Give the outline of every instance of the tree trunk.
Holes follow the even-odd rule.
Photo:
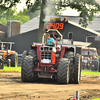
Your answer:
[[[39,27],[38,38],[38,42],[40,42],[41,44],[42,40],[42,35],[43,35],[45,31],[44,26],[43,19],[45,19],[45,15],[46,11],[45,13],[44,10],[46,6],[46,1],[48,0],[42,0],[42,4],[40,17]]]

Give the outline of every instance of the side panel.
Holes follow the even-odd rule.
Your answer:
[[[55,64],[55,54],[56,53],[52,52],[52,64]]]
[[[2,57],[4,60],[7,54],[7,52],[4,52],[3,56]]]
[[[41,59],[40,58],[40,45],[36,46],[37,48],[37,58],[39,61],[39,63]]]
[[[9,55],[13,55],[15,52],[16,51],[10,51]]]
[[[60,58],[63,58],[65,51],[65,47],[62,47],[61,51],[61,55]]]

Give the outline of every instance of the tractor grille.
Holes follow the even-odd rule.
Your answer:
[[[52,56],[52,52],[41,52],[41,62],[46,63],[51,63]],[[48,62],[45,62],[46,61]]]
[[[52,53],[53,52],[41,52],[41,59],[50,59],[51,61]]]

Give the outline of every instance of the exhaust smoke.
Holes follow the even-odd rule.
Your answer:
[[[49,15],[53,15],[54,16],[58,14],[58,11],[57,10],[60,4],[60,0],[47,0],[46,3],[45,9],[43,11],[45,15],[45,20],[49,20],[50,18],[46,16]]]

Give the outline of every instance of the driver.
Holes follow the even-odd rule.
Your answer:
[[[54,45],[55,47],[55,43],[53,42],[55,42],[53,38],[51,38],[49,33],[47,33],[47,45]]]
[[[55,39],[59,39],[58,35],[56,35],[56,31],[52,31],[52,34],[49,36]]]

